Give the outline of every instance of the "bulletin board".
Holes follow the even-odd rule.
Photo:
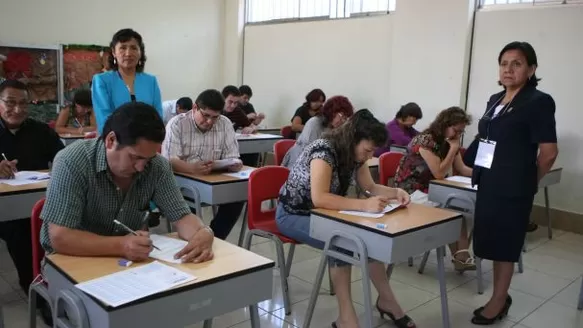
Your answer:
[[[16,79],[24,83],[28,86],[32,103],[29,108],[30,116],[35,119],[46,122],[56,118],[58,105],[62,100],[62,90],[61,53],[60,46],[42,46],[10,45],[0,44],[0,54],[6,57],[0,66],[0,77],[7,79]]]
[[[70,104],[76,91],[82,89],[90,89],[91,82],[94,75],[102,72],[108,70],[108,59],[110,55],[109,48],[105,46],[93,45],[63,45],[64,88],[64,104]]]

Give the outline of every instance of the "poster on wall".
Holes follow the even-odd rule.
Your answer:
[[[0,66],[0,77],[3,79],[16,79],[26,84],[29,89],[29,95],[31,102],[29,109],[30,116],[41,121],[48,121],[56,117],[56,109],[59,99],[59,55],[58,46],[51,48],[38,48],[32,47],[4,45],[0,47],[0,55],[2,59]]]
[[[108,47],[93,45],[63,45],[63,52],[64,80],[64,92],[65,104],[70,104],[76,91],[80,89],[90,89],[91,82],[94,75],[107,70],[109,53]]]

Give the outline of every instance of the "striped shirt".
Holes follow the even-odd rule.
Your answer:
[[[174,222],[191,213],[178,188],[168,161],[159,155],[151,159],[142,172],[136,174],[131,186],[125,194],[116,185],[108,168],[104,142],[100,139],[77,141],[57,154],[52,168],[51,179],[48,185],[45,204],[41,214],[43,222],[40,240],[43,247],[48,253],[53,252],[48,232],[48,224],[50,223],[72,229],[85,231],[105,236],[126,235],[125,231],[119,230],[113,222],[114,218],[136,231],[144,226],[143,220],[150,201],[154,201],[164,216]]]
[[[166,134],[162,149],[162,155],[169,159],[177,158],[188,163],[204,160],[214,160],[234,158],[239,158],[239,150],[235,132],[229,119],[222,115],[217,120],[209,131],[201,131],[197,126],[193,117],[193,110],[189,112],[177,115],[170,120],[166,127]]]

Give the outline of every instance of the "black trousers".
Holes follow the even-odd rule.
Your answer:
[[[243,163],[243,165],[254,167],[258,167],[259,163],[259,153],[254,153],[250,154],[244,154],[240,155],[240,158]]]
[[[239,218],[239,217],[244,206],[245,202],[234,202],[236,203],[223,204],[218,206],[218,210],[216,214],[210,224],[210,228],[213,230],[215,237],[224,240],[226,239]],[[195,209],[191,208],[191,210],[195,215],[196,213]]]
[[[22,219],[0,222],[0,239],[2,239],[6,242],[8,251],[17,270],[19,280],[19,284],[23,291],[28,295],[28,289],[33,280],[32,257],[31,228],[30,218]]]

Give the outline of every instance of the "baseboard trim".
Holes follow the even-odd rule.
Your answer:
[[[550,210],[551,224],[552,228],[575,233],[579,234],[583,234],[583,214],[574,213],[557,209],[551,208]],[[544,206],[534,205],[531,214],[531,219],[536,223],[541,226],[547,226],[548,220],[547,222],[546,209]]]

